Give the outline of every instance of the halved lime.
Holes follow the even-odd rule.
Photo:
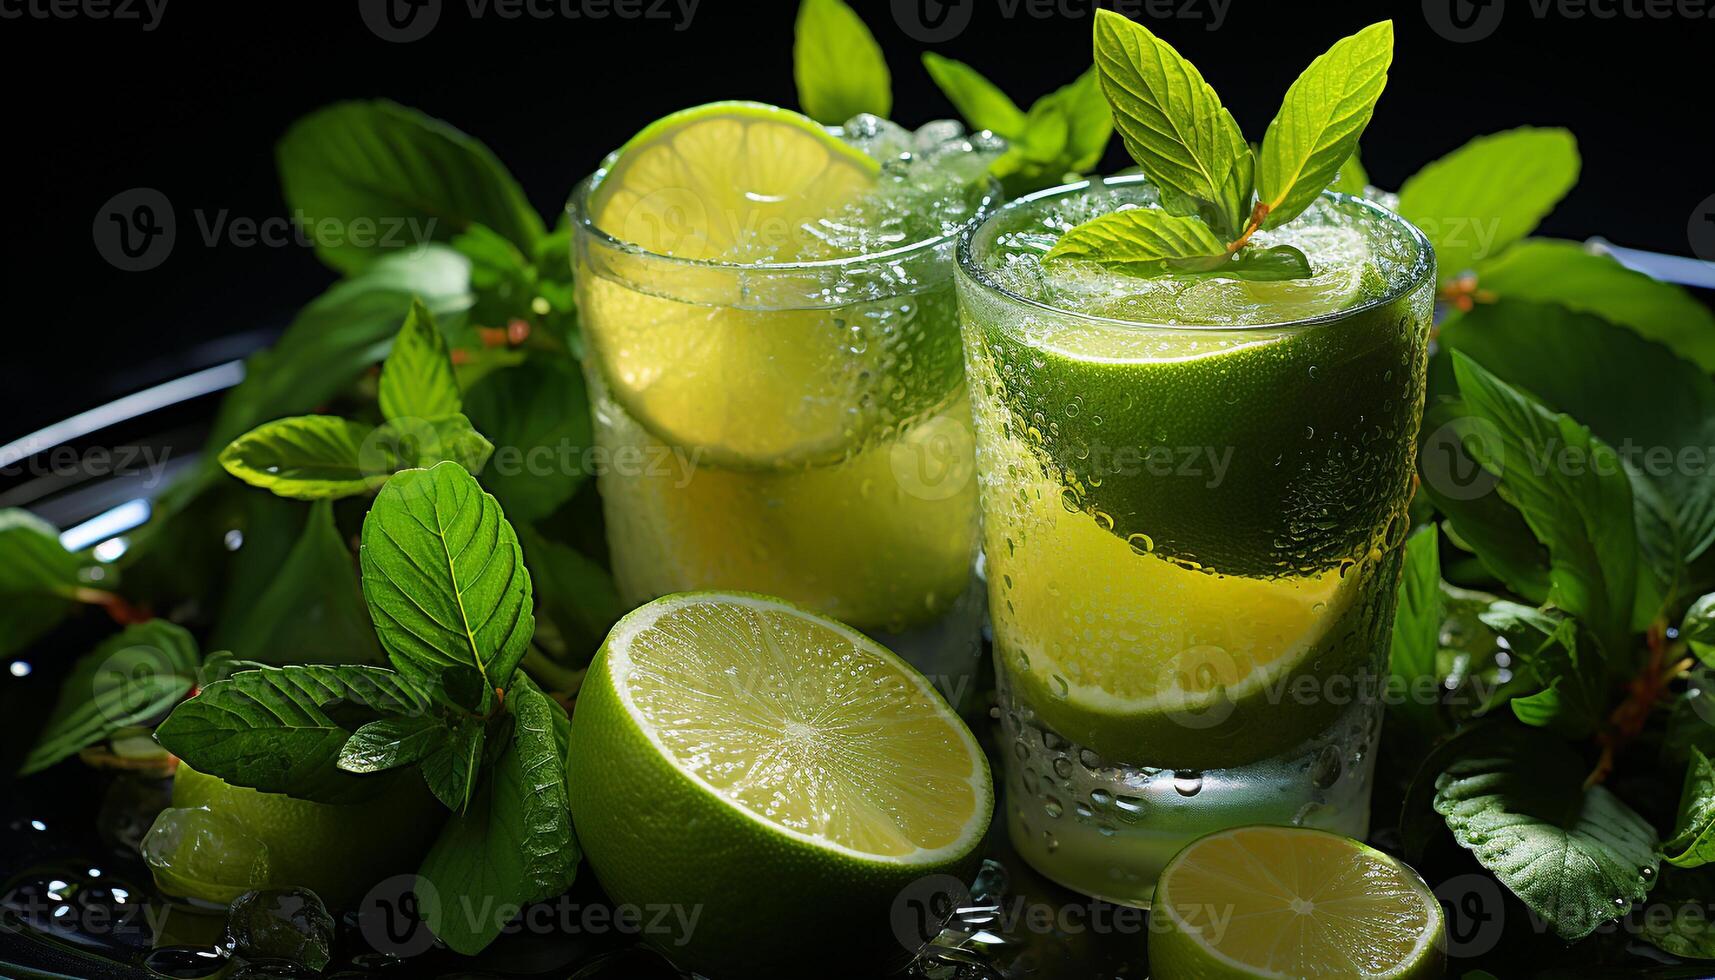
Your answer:
[[[324,804],[232,785],[180,762],[174,781],[172,806],[160,813],[142,845],[142,852],[163,892],[225,905],[247,890],[272,887],[306,887],[334,907],[353,907],[372,886],[390,875],[412,871],[438,830],[445,814],[418,779],[401,779],[373,800],[351,805]]]
[[[580,842],[604,888],[617,903],[700,911],[699,921],[670,920],[648,938],[684,967],[722,975],[748,975],[801,958],[807,963],[831,950],[867,961],[904,958],[890,914],[903,888],[928,876],[969,874],[994,809],[989,769],[975,739],[927,680],[889,651],[848,627],[771,598],[747,594],[699,593],[665,597],[636,610],[616,625],[586,677],[573,718],[570,765],[577,774],[570,800]]]
[[[1294,978],[1345,977],[1357,980],[1402,980],[1442,975],[1446,925],[1439,901],[1417,874],[1398,860],[1348,838],[1322,831],[1259,825],[1218,832],[1191,843],[1168,864],[1156,885],[1148,959],[1155,977],[1238,978]]]

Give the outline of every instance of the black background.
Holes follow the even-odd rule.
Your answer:
[[[181,370],[186,350],[239,332],[277,327],[333,279],[306,248],[205,244],[197,223],[220,214],[259,221],[287,215],[274,172],[272,145],[292,120],[333,100],[384,95],[443,118],[483,140],[508,164],[542,212],[554,216],[574,182],[645,123],[680,107],[727,97],[795,104],[790,51],[795,0],[700,0],[687,30],[675,19],[565,17],[559,0],[537,0],[548,16],[503,17],[496,0],[442,0],[439,22],[421,41],[390,43],[365,26],[356,0],[274,3],[170,0],[152,31],[136,20],[36,15],[50,0],[0,0],[0,36],[0,77],[7,92],[2,160],[11,204],[4,249],[6,319],[0,441]],[[1715,187],[1709,101],[1715,19],[1684,15],[1715,1],[1683,0],[1676,15],[1650,16],[1644,0],[1499,0],[1499,27],[1484,39],[1456,44],[1432,28],[1455,0],[1352,4],[1317,0],[1230,0],[1219,19],[1213,0],[1103,0],[1103,5],[1147,12],[1141,19],[1199,65],[1254,140],[1259,137],[1296,72],[1334,40],[1387,15],[1397,20],[1398,48],[1391,80],[1363,146],[1373,182],[1388,187],[1472,136],[1521,124],[1566,125],[1578,135],[1585,160],[1581,184],[1545,224],[1544,232],[1687,254],[1687,220]],[[1092,0],[963,0],[973,6],[967,29],[933,48],[974,65],[1025,104],[1087,68]],[[95,213],[115,194],[138,186],[159,189],[174,206],[179,236],[169,259],[151,271],[126,274],[105,263],[91,241]],[[953,114],[916,61],[927,46],[902,27],[889,0],[855,0],[889,56],[895,78],[896,118],[910,125]],[[595,13],[607,0],[565,0],[572,9]],[[221,357],[205,346],[192,360]]]

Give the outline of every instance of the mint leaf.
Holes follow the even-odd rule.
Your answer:
[[[220,465],[231,475],[251,485],[283,497],[302,500],[335,499],[368,493],[383,484],[398,462],[390,457],[373,456],[382,465],[367,467],[365,445],[375,435],[374,427],[331,416],[318,415],[281,419],[264,425],[236,439],[219,454]]]
[[[520,525],[518,532],[541,613],[557,627],[570,650],[586,660],[598,647],[612,626],[629,609],[619,598],[611,576],[601,565],[570,546],[548,539],[527,525]]]
[[[1486,439],[1489,434],[1482,421],[1472,416],[1460,400],[1442,397],[1425,404],[1419,451],[1419,491],[1447,520],[1448,540],[1475,554],[1484,568],[1512,592],[1538,604],[1546,602],[1550,586],[1549,556],[1516,509],[1494,492],[1489,476],[1471,456],[1468,448],[1475,440]]]
[[[1128,152],[1162,192],[1164,206],[1175,215],[1197,214],[1209,221],[1216,233],[1234,239],[1249,217],[1255,159],[1235,120],[1194,66],[1145,28],[1112,11],[1097,10],[1095,28],[1095,63],[1116,124]]]
[[[1576,623],[1570,619],[1555,622],[1546,636],[1531,642],[1515,633],[1514,654],[1522,670],[1528,672],[1542,687],[1536,693],[1511,699],[1510,705],[1516,717],[1522,722],[1533,727],[1549,728],[1566,738],[1581,739],[1590,736],[1601,724],[1606,708],[1606,674],[1599,656],[1589,655],[1578,642]]]
[[[390,421],[404,418],[427,419],[457,415],[463,411],[462,398],[446,343],[429,310],[421,301],[414,299],[401,330],[384,364],[379,389],[379,401],[384,416]]]
[[[1514,242],[1529,234],[1575,183],[1581,166],[1575,140],[1567,130],[1524,127],[1474,139],[1454,152],[1426,166],[1402,185],[1397,211],[1422,229],[1436,248],[1440,282],[1452,280],[1481,261],[1498,255]]]
[[[1001,181],[1010,194],[1020,194],[1065,182],[1070,175],[1088,172],[1099,164],[1113,135],[1113,115],[1103,94],[1097,72],[1093,67],[1073,82],[1036,101],[1025,116],[1021,132],[1009,138],[1012,143],[1004,154],[991,165],[991,174]]]
[[[922,55],[922,63],[939,89],[943,92],[964,120],[975,130],[988,130],[1011,141],[1024,133],[1026,114],[999,88],[967,64],[929,52]]]
[[[1610,256],[1594,253],[1578,242],[1531,238],[1519,242],[1495,258],[1477,263],[1478,288],[1499,298],[1536,301],[1596,315],[1660,343],[1697,365],[1705,375],[1715,370],[1715,313],[1680,286],[1659,281],[1622,265]]]
[[[1672,837],[1662,845],[1662,852],[1668,863],[1685,868],[1698,867],[1715,861],[1715,767],[1696,746],[1689,748],[1689,758]]]
[[[379,715],[414,717],[429,711],[429,701],[401,675],[382,668],[361,666],[306,665],[245,670],[206,687],[194,697],[180,704],[155,732],[160,744],[195,768],[236,785],[328,803],[348,803],[367,798],[385,786],[381,781],[341,771],[337,765],[342,748],[357,728]]]
[[[390,473],[402,468],[426,468],[441,462],[454,462],[473,474],[482,471],[494,452],[494,445],[476,429],[464,415],[452,415],[433,419],[399,418],[382,425],[364,448],[363,462],[366,467]]]
[[[461,414],[434,418],[401,417],[378,428],[330,416],[316,415],[282,419],[265,424],[233,441],[220,455],[221,466],[231,475],[251,485],[294,500],[332,500],[369,493],[379,488],[398,469],[427,466],[450,460],[473,472],[483,469],[494,448]]]
[[[515,718],[512,755],[519,768],[519,779],[524,791],[522,852],[531,901],[545,899],[563,892],[573,882],[579,858],[568,801],[565,737],[569,737],[569,719],[564,709],[540,690],[527,674],[521,673],[509,693],[508,709]]]
[[[794,73],[799,100],[805,114],[825,124],[838,125],[864,112],[887,118],[892,108],[891,77],[883,53],[861,18],[842,0],[802,0],[795,22]]]
[[[1437,661],[1442,627],[1447,612],[1442,598],[1439,553],[1440,537],[1433,524],[1416,532],[1407,540],[1389,658],[1389,670],[1397,695],[1390,705],[1420,737],[1432,738],[1444,727],[1434,700],[1422,700],[1419,695],[1427,690],[1439,693],[1439,672]],[[1423,683],[1425,677],[1437,682],[1426,690]]]
[[[21,776],[37,772],[108,738],[125,727],[144,724],[173,706],[194,688],[197,676],[198,649],[195,641],[185,629],[164,620],[153,620],[113,635],[78,660],[62,683],[55,706],[20,770]]]
[[[1696,559],[1715,541],[1715,484],[1694,467],[1680,465],[1681,453],[1715,445],[1715,381],[1662,345],[1596,317],[1552,304],[1505,301],[1479,307],[1444,324],[1439,338],[1444,347],[1465,352],[1512,385],[1528,391],[1553,410],[1573,415],[1611,446],[1619,447],[1636,475],[1654,484],[1677,543],[1665,566],[1652,561],[1652,569],[1663,584],[1675,581],[1680,564]],[[1446,364],[1440,359],[1432,365],[1432,388],[1446,388]],[[1640,520],[1653,520],[1651,499],[1639,493]],[[1613,384],[1615,378],[1651,378],[1651,384]]]
[[[487,733],[486,728],[480,719],[465,717],[446,730],[442,738],[422,760],[419,767],[426,784],[434,795],[450,810],[461,813],[467,808],[476,789]]]
[[[390,250],[410,249],[430,242],[445,242],[478,221],[530,252],[546,231],[515,179],[489,150],[478,141],[443,122],[389,101],[343,102],[315,112],[292,125],[275,150],[287,204],[301,215],[321,260],[346,275],[362,272]]]
[[[380,664],[384,662],[362,595],[353,554],[335,524],[331,501],[321,501],[312,506],[301,536],[254,605],[239,611],[231,626],[224,626],[215,633],[214,646],[240,652],[247,660],[270,665],[313,663],[342,664]]]
[[[538,355],[522,366],[494,371],[466,393],[467,409],[475,424],[497,447],[489,464],[481,474],[484,485],[500,500],[509,516],[520,524],[545,519],[568,500],[587,477],[584,453],[595,444],[583,375],[576,364],[565,358]]]
[[[496,689],[506,687],[533,634],[532,593],[520,546],[497,501],[457,464],[442,463],[429,470],[409,470],[394,476],[378,496],[363,525],[361,556],[364,592],[381,641],[395,669],[452,695],[464,708],[491,705]]]
[[[1651,893],[1650,914],[1639,917],[1641,939],[1675,956],[1691,959],[1715,959],[1715,928],[1711,927],[1709,912],[1710,897],[1715,895],[1715,868],[1707,867],[1690,870],[1668,867],[1662,869],[1661,879]]]
[[[1468,746],[1468,753],[1449,764],[1437,779],[1433,805],[1460,844],[1568,942],[1583,938],[1645,897],[1659,864],[1656,835],[1651,825],[1602,785],[1584,789],[1581,758],[1557,737],[1526,728]]]
[[[1072,259],[1094,262],[1110,270],[1136,276],[1161,275],[1173,269],[1172,260],[1194,258],[1228,259],[1224,246],[1205,223],[1198,218],[1177,216],[1152,208],[1135,208],[1106,214],[1076,226],[1064,234],[1044,257],[1043,262]]]
[[[418,871],[433,887],[424,890],[423,913],[433,933],[455,951],[472,956],[488,946],[508,924],[497,910],[510,910],[563,893],[573,881],[580,856],[572,833],[565,789],[563,710],[542,694],[522,673],[508,695],[508,710],[514,720],[511,738],[463,811],[452,814]]]
[[[1490,424],[1493,438],[1472,440],[1469,447],[1485,469],[1499,477],[1500,494],[1519,511],[1538,540],[1549,550],[1551,566],[1550,601],[1591,626],[1608,654],[1619,654],[1629,637],[1637,578],[1638,550],[1631,486],[1613,450],[1568,416],[1557,415],[1502,381],[1457,350],[1453,354],[1454,369],[1467,409]],[[1575,468],[1561,463],[1556,454],[1563,448],[1578,452],[1589,464]]]
[[[1351,157],[1385,87],[1393,55],[1393,22],[1384,20],[1336,43],[1330,50],[1313,61],[1288,90],[1281,107],[1265,134],[1257,164],[1257,193],[1263,205],[1270,209],[1260,226],[1266,229],[1281,226],[1299,215],[1334,181],[1340,169]]]
[[[81,561],[61,545],[57,529],[22,509],[0,509],[0,656],[23,649],[62,622],[76,605],[74,597],[80,585]]]
[[[1233,254],[1229,262],[1209,271],[1226,277],[1256,281],[1279,281],[1308,278],[1313,275],[1307,256],[1299,249],[1286,245],[1263,247],[1250,245]]]
[[[431,715],[425,714],[416,716],[378,719],[358,727],[343,745],[338,755],[337,766],[344,771],[361,774],[385,771],[419,762],[440,749],[450,739],[451,731],[445,722]]]

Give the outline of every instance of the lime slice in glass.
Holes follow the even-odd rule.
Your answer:
[[[685,110],[648,126],[615,155],[590,194],[588,213],[599,231],[656,254],[698,261],[678,263],[599,248],[579,282],[582,324],[612,396],[659,441],[696,452],[700,461],[728,467],[778,469],[837,461],[863,443],[891,405],[893,377],[884,364],[914,338],[912,318],[885,307],[812,308],[804,294],[831,293],[838,272],[768,273],[747,268],[757,262],[789,263],[816,244],[803,227],[867,195],[877,184],[879,164],[805,116],[768,105],[727,102]]]
[[[1402,980],[1442,975],[1446,928],[1440,903],[1422,880],[1400,861],[1346,837],[1303,828],[1256,826],[1217,832],[1191,843],[1168,864],[1158,882],[1153,903],[1149,958],[1153,977],[1243,978],[1347,977],[1356,980]]]
[[[890,915],[906,889],[942,875],[969,875],[992,815],[993,792],[986,760],[972,735],[927,680],[886,649],[854,630],[775,599],[747,594],[699,593],[664,597],[633,612],[614,628],[580,691],[571,738],[572,808],[581,844],[600,881],[616,902],[701,909],[695,929],[665,924],[666,933],[649,937],[684,968],[744,976],[802,953],[806,962],[832,948],[845,956],[902,959],[909,954]]]

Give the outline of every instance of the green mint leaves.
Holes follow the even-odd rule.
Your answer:
[[[40,771],[133,725],[145,724],[172,707],[196,686],[199,655],[196,641],[184,628],[158,619],[128,628],[107,639],[77,661],[63,685],[58,700],[19,772],[24,775]]]
[[[1254,157],[1236,121],[1196,68],[1169,45],[1135,22],[1109,11],[1097,11],[1093,54],[1101,83],[1126,150],[1161,191],[1166,209],[1174,215],[1199,215],[1229,241],[1240,235],[1251,209]]]
[[[290,417],[267,423],[234,440],[220,453],[219,462],[234,477],[283,497],[302,500],[337,499],[374,492],[399,470],[453,460],[473,473],[482,471],[495,447],[460,413],[464,403],[446,343],[427,305],[415,299],[384,365],[380,386],[380,406],[387,422],[379,427],[326,415]]]
[[[991,166],[991,172],[1011,194],[1020,194],[1057,184],[1097,167],[1112,138],[1114,122],[1094,67],[1073,82],[1035,101],[1027,112],[1019,108],[1007,95],[969,65],[931,53],[923,54],[923,65],[972,130],[988,130],[1009,141],[1008,150]]]
[[[379,403],[384,416],[390,420],[405,418],[432,419],[460,414],[463,409],[462,394],[455,376],[448,347],[429,310],[419,301],[415,301],[384,365],[379,388]]]
[[[1226,259],[1225,246],[1204,221],[1193,217],[1177,216],[1156,209],[1139,208],[1111,213],[1076,226],[1061,237],[1044,259],[1080,258],[1099,262],[1110,269],[1141,277],[1186,270],[1187,260],[1202,258]]]
[[[887,117],[892,109],[891,75],[881,49],[860,17],[842,0],[802,0],[796,20],[794,54],[794,74],[801,106],[807,115],[827,125],[839,125],[862,112]]]
[[[1512,732],[1471,745],[1437,777],[1433,808],[1442,815],[1455,838],[1566,941],[1578,940],[1618,917],[1646,895],[1660,864],[1656,834],[1650,824],[1603,786],[1583,788],[1584,761],[1564,744],[1546,733]]]
[[[1575,140],[1567,130],[1524,127],[1474,139],[1449,155],[1427,165],[1400,188],[1398,212],[1424,230],[1436,249],[1440,281],[1451,281],[1529,233],[1575,184],[1581,168]]]
[[[364,590],[379,637],[395,669],[435,690],[446,692],[453,704],[487,714],[499,688],[505,690],[534,633],[533,594],[518,538],[496,502],[463,467],[444,462],[428,470],[409,470],[395,476],[378,496],[363,526],[361,558]]]
[[[1383,21],[1338,42],[1328,52],[1317,58],[1289,88],[1280,110],[1268,128],[1262,144],[1257,172],[1257,189],[1260,205],[1268,210],[1260,227],[1275,228],[1297,217],[1334,180],[1353,153],[1386,84],[1393,53],[1393,23]]]
[[[288,131],[277,147],[278,166],[286,199],[325,263],[346,275],[362,272],[384,255],[434,242],[445,242],[479,222],[531,254],[545,234],[542,222],[512,175],[486,146],[447,124],[388,101],[339,103],[303,118]]]
[[[1178,230],[1166,243],[1159,224],[1132,219],[1078,235],[1080,243],[1048,253],[1047,259],[1077,258],[1134,276],[1198,273],[1256,280],[1302,279],[1312,274],[1307,259],[1293,248],[1258,249],[1248,243],[1256,230],[1276,228],[1298,216],[1349,167],[1386,81],[1393,45],[1392,22],[1381,22],[1345,39],[1314,61],[1291,87],[1257,154],[1247,142],[1236,121],[1194,65],[1147,29],[1114,12],[1097,11],[1094,46],[1095,66],[1116,126],[1129,153],[1159,190],[1165,215],[1204,224],[1205,234]],[[1163,248],[1184,249],[1194,241],[1201,253],[1162,255]]]

